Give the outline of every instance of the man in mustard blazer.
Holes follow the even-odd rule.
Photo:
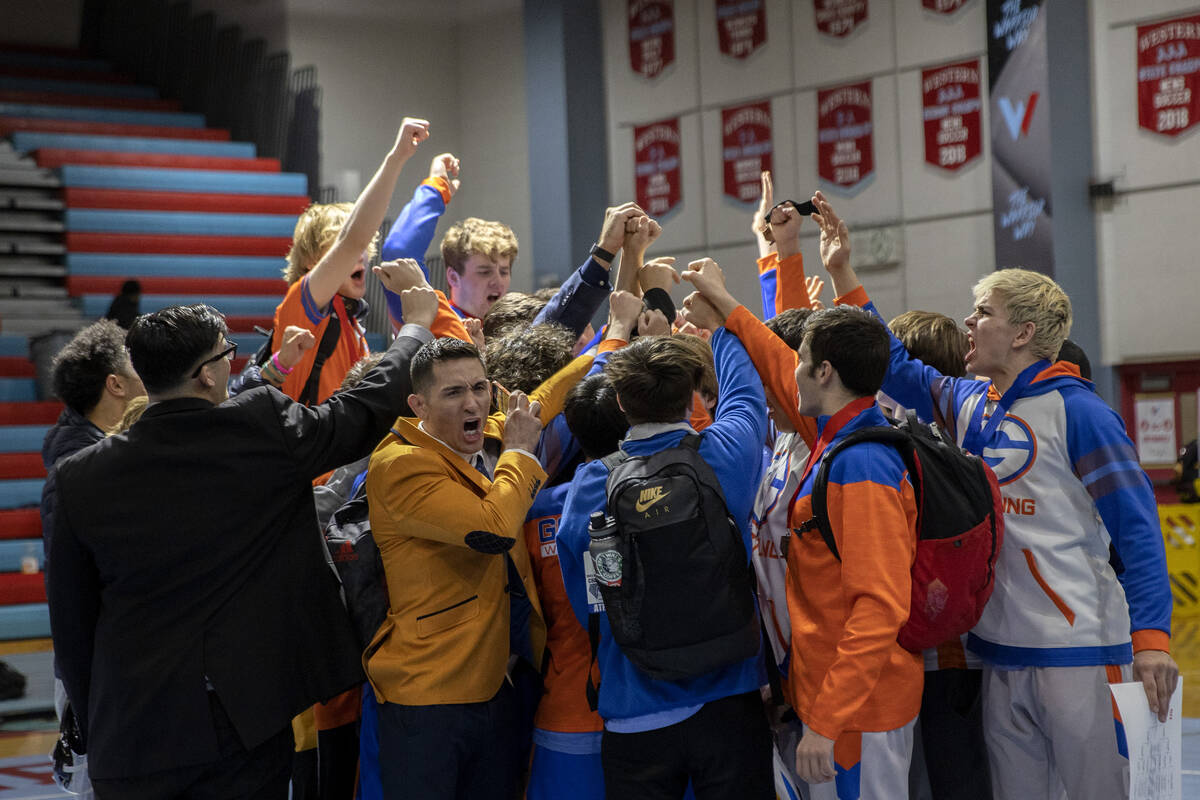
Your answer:
[[[423,347],[413,358],[411,407],[420,423],[400,418],[372,455],[367,480],[372,530],[383,560],[390,599],[389,614],[364,654],[364,665],[379,701],[380,761],[384,792],[388,798],[508,798],[514,795],[518,771],[516,698],[506,674],[511,655],[523,655],[539,666],[546,636],[526,548],[514,546],[529,508],[547,476],[535,454],[543,422],[558,414],[567,392],[590,366],[591,358],[578,358],[527,398],[517,391],[508,398],[508,414],[488,415],[492,390],[476,347],[455,339],[440,339]],[[510,647],[510,598],[523,592],[530,600],[529,641]]]

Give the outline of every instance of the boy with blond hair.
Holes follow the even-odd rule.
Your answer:
[[[915,360],[895,338],[883,391],[920,416],[940,423],[966,451],[981,455],[996,473],[1005,502],[1005,540],[997,561],[994,592],[967,644],[983,661],[983,725],[996,798],[1124,798],[1128,790],[1126,744],[1117,737],[1108,682],[1142,681],[1150,708],[1164,722],[1179,670],[1168,652],[1172,603],[1153,492],[1120,417],[1099,398],[1075,365],[1055,359],[1071,328],[1072,312],[1068,295],[1048,276],[1022,269],[1001,269],[986,276],[974,286],[974,311],[964,320],[970,336],[964,367],[980,379],[952,379]],[[874,309],[849,263],[850,246],[848,228],[818,192],[816,220],[821,228],[821,253],[839,301]],[[1109,564],[1110,543],[1124,566],[1119,576]]]

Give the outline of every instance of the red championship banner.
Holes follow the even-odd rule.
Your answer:
[[[675,60],[675,24],[673,10],[673,0],[628,0],[629,42],[631,66],[634,72],[648,78],[656,77]]]
[[[726,55],[743,59],[749,56],[765,43],[767,34],[765,0],[716,0],[716,18],[720,51]]]
[[[980,71],[978,59],[922,70],[923,115],[925,136],[925,160],[934,166],[955,171],[980,155],[982,138]]]
[[[1167,136],[1177,136],[1200,121],[1200,95],[1197,74],[1200,70],[1200,15],[1137,27],[1139,127]]]
[[[742,202],[757,202],[761,193],[761,171],[772,170],[772,126],[770,100],[757,103],[722,109],[722,129],[724,180],[724,194],[733,199]]]
[[[847,189],[854,187],[873,173],[873,134],[871,88],[870,81],[818,91],[818,172],[821,179],[835,186]]]
[[[834,37],[844,37],[850,34],[861,24],[865,22],[868,16],[868,0],[813,0],[816,27],[823,34]]]
[[[677,207],[681,199],[680,156],[680,142],[679,121],[677,117],[634,128],[634,151],[636,198],[637,204],[650,215],[655,217],[664,215]]]
[[[956,13],[968,0],[922,0],[922,4],[925,9],[941,14],[948,15]]]

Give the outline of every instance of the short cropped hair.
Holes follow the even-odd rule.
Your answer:
[[[172,306],[137,318],[126,337],[126,343],[133,366],[150,394],[159,394],[176,388],[185,382],[197,363],[213,349],[227,332],[226,319],[215,309],[203,303],[185,306]]]
[[[435,364],[461,359],[473,358],[483,365],[483,361],[478,350],[473,344],[454,338],[438,338],[423,345],[414,355],[410,364],[411,381],[414,393],[423,394],[428,391],[433,382],[433,372]]]
[[[791,308],[783,311],[765,322],[765,326],[788,345],[792,350],[798,350],[802,342],[804,323],[814,310],[809,308]]]
[[[605,373],[610,377],[630,424],[650,422],[676,422],[685,419],[692,402],[692,394],[706,365],[697,351],[672,336],[652,336],[639,338],[611,355],[605,367]]]
[[[970,346],[967,335],[951,317],[935,312],[913,310],[902,313],[887,324],[893,335],[905,346],[910,355],[946,376],[961,377],[966,375],[965,358]]]
[[[515,326],[525,327],[532,322],[547,303],[533,295],[522,292],[508,292],[500,297],[488,310],[482,319],[483,333],[486,339],[503,334]]]
[[[282,275],[289,286],[299,280],[317,264],[333,244],[353,209],[353,204],[348,202],[328,204],[310,204],[300,216],[294,229],[292,244],[286,257],[286,263]],[[368,248],[369,259],[376,255],[378,237],[377,233]]]
[[[514,263],[518,252],[518,242],[511,228],[499,222],[470,217],[456,223],[448,229],[441,242],[441,251],[444,263],[448,267],[461,274],[464,263],[474,254],[482,254],[493,260],[507,258]]]
[[[129,360],[125,347],[125,331],[114,321],[105,319],[94,323],[80,330],[54,357],[52,364],[52,383],[54,394],[77,413],[85,416],[93,410],[101,398],[109,374],[125,375],[129,373]]]
[[[1055,281],[1044,274],[1021,268],[1000,269],[982,278],[973,288],[974,296],[977,301],[990,292],[995,292],[1002,298],[1009,323],[1016,326],[1033,321],[1035,329],[1030,345],[1031,353],[1038,358],[1054,359],[1068,336],[1072,325],[1072,311],[1069,297]]]
[[[890,357],[890,338],[884,325],[869,312],[859,308],[844,305],[813,312],[805,322],[804,341],[808,343],[811,356],[810,375],[814,375],[817,367],[825,361],[829,361],[845,388],[858,397],[874,395],[880,390],[888,369]]]
[[[485,339],[484,361],[489,379],[494,380],[510,391],[520,391],[528,394],[572,360],[572,352],[577,336],[566,327],[552,323],[545,323],[526,328],[509,329],[506,333]]]
[[[385,352],[376,352],[363,357],[356,361],[347,372],[338,390],[339,392],[351,389],[358,385],[366,374],[382,360]]]
[[[569,429],[579,443],[586,459],[599,459],[617,450],[629,427],[629,422],[618,404],[615,390],[609,377],[602,372],[586,376],[570,390],[565,401],[563,413]]]

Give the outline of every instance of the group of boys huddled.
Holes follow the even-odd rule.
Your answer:
[[[363,323],[368,264],[401,168],[429,135],[428,122],[406,118],[389,153],[355,204],[312,205],[298,221],[269,353],[231,380],[234,344],[220,315],[206,306],[173,307],[139,317],[122,341],[111,322],[84,332],[56,364],[67,409],[47,440],[47,579],[58,672],[79,727],[96,794],[105,797],[286,797],[296,751],[318,742],[317,796],[409,798],[906,798],[916,742],[933,798],[1120,798],[1128,795],[1128,762],[1108,683],[1141,680],[1151,709],[1163,720],[1179,673],[1169,653],[1171,601],[1154,497],[1122,422],[1062,352],[1072,322],[1070,299],[1050,277],[1022,269],[996,270],[977,282],[966,334],[945,316],[912,310],[886,326],[851,267],[849,229],[819,192],[809,216],[792,200],[775,204],[769,173],[753,221],[765,322],[729,293],[721,266],[705,257],[678,271],[670,257],[645,259],[662,227],[631,202],[608,209],[589,256],[555,292],[509,292],[518,243],[507,226],[470,217],[451,226],[440,243],[450,297],[431,287],[422,258],[460,183],[458,159],[440,154],[383,243],[378,267],[396,337],[383,354],[369,354]],[[919,653],[897,641],[909,617],[921,502],[904,457],[883,441],[855,443],[829,462],[816,501],[813,484],[829,452],[854,431],[892,425],[907,414],[933,424],[995,471],[1006,509],[991,597],[971,632]],[[806,215],[820,230],[820,257],[836,297],[821,305],[822,278],[806,277],[799,241]],[[143,383],[150,404],[134,424],[117,424]],[[657,486],[620,494],[647,474],[665,476]],[[677,310],[670,293],[683,280],[693,289]],[[831,541],[804,524],[820,514]],[[607,323],[590,327],[607,300]]]

